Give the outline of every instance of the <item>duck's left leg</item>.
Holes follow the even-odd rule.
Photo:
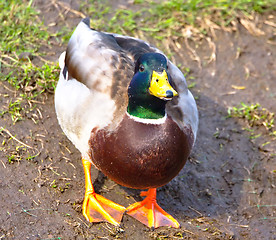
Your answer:
[[[176,220],[159,206],[156,201],[156,188],[152,188],[145,192],[145,191],[141,192],[141,196],[146,196],[146,197],[143,201],[135,203],[129,206],[126,210],[128,215],[132,216],[133,217],[147,226],[154,229],[163,226],[170,226],[175,228],[179,228],[181,226],[180,225],[177,220]]]
[[[91,222],[108,222],[114,225],[119,226],[123,215],[126,209],[122,206],[111,201],[98,194],[95,193],[94,188],[91,181],[91,175],[90,171],[91,167],[91,162],[83,158],[82,161],[84,169],[85,177],[85,196],[83,204],[83,214],[86,219]]]

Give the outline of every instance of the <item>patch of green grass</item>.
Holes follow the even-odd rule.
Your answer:
[[[188,26],[192,26],[199,29],[200,33],[207,34],[209,26],[206,19],[220,26],[226,26],[230,24],[233,19],[236,19],[243,15],[251,15],[256,12],[261,13],[276,10],[275,4],[274,0],[223,0],[188,0],[183,2],[182,0],[172,0],[164,1],[160,3],[155,1],[134,1],[135,9],[137,10],[121,9],[122,8],[113,9],[108,1],[90,0],[89,3],[90,8],[81,9],[91,16],[92,27],[100,30],[133,35],[135,31],[140,30],[153,37],[160,40],[165,37],[176,36],[184,36],[181,30]]]
[[[86,3],[88,2],[84,2],[80,4],[80,11],[84,12],[89,16],[91,17],[91,24],[92,28],[104,30],[106,30],[106,24],[107,20],[106,16],[110,10],[111,5],[110,7],[109,1],[105,0],[90,0],[88,4]]]
[[[23,52],[30,52],[32,53],[37,52],[42,42],[46,43],[49,38],[49,34],[46,29],[44,25],[38,20],[37,15],[38,13],[31,7],[32,1],[8,0],[10,1],[0,0],[0,6],[1,10],[0,15],[1,26],[0,33],[0,48],[1,52],[6,54],[15,52],[19,54]]]
[[[1,108],[0,112],[0,116],[4,116],[3,115],[8,113],[10,116],[13,123],[15,123],[23,119],[23,117],[22,112],[24,111],[24,107],[22,105],[22,98],[16,98],[15,100],[11,99],[6,107],[8,109],[2,110]]]
[[[29,59],[44,54],[38,51],[43,44],[46,44],[49,39],[50,35],[44,25],[37,17],[37,12],[31,7],[32,1],[24,1],[16,0],[6,1],[0,0],[0,8],[1,6],[0,18],[2,25],[0,32],[0,46],[2,67],[0,75],[2,81],[7,81],[18,90],[21,89],[26,92],[37,90],[40,93],[48,89],[52,90],[58,77],[58,68],[56,64],[48,62],[40,63],[36,65]],[[26,53],[27,57],[22,57]],[[37,93],[33,96],[33,97],[37,96]],[[31,97],[29,93],[28,97]]]
[[[149,11],[150,15],[146,20],[151,26],[155,22],[159,33],[164,33],[161,35],[166,36],[172,32],[174,36],[182,36],[183,34],[180,30],[190,25],[200,30],[200,32],[204,34],[208,33],[208,28],[210,27],[206,20],[213,22],[219,26],[227,26],[234,19],[240,16],[241,13],[248,15],[250,15],[254,12],[262,12],[269,9],[275,8],[272,1],[237,0],[232,1],[228,0],[223,1],[219,0],[188,0],[184,2],[179,0],[173,0],[169,1],[166,1],[161,4],[150,5],[152,6]]]
[[[58,77],[59,71],[58,65],[54,63],[46,62],[39,66],[33,64],[30,60],[26,61],[22,61],[18,59],[13,59],[11,63],[7,65],[9,72],[6,74],[1,73],[0,76],[2,81],[8,81],[11,85],[17,89],[21,89],[26,95],[25,95],[28,99],[35,98],[39,94],[45,91],[49,91],[52,92],[55,86],[56,81]]]
[[[12,67],[5,69],[10,71],[6,74],[0,73],[1,80],[9,82],[16,90],[21,90],[18,97],[14,100],[10,100],[10,101],[6,109],[0,109],[0,115],[9,114],[14,124],[15,123],[21,120],[24,120],[24,116],[33,111],[36,106],[34,105],[27,104],[27,101],[34,100],[44,92],[46,91],[52,93],[53,93],[59,73],[59,69],[57,64],[51,63],[45,63],[41,66],[37,66],[31,63],[30,61],[23,63],[21,61],[17,61],[12,64]]]
[[[8,112],[12,115],[11,116],[13,122],[16,122],[23,119],[22,118],[21,112],[23,108],[22,109],[21,102],[21,101],[22,100],[18,99],[14,101],[10,101],[9,106]]]
[[[263,125],[267,130],[271,130],[274,126],[274,113],[269,112],[267,109],[261,107],[259,103],[255,104],[248,105],[242,102],[241,103],[241,104],[235,107],[232,107],[228,108],[228,117],[234,117],[243,118],[248,121],[249,126],[253,127],[254,126],[259,126]]]
[[[70,38],[74,31],[74,28],[73,30],[68,28],[69,27],[65,27],[65,26],[61,28],[55,35],[55,36],[59,41],[60,39],[62,43],[66,45],[68,42]]]
[[[15,102],[11,102],[8,107],[8,111],[1,111],[1,115],[8,112],[11,116],[14,122],[22,119],[21,112],[27,109],[21,107],[22,103],[26,100],[36,99],[40,94],[46,91],[53,92],[59,74],[58,67],[56,63],[46,61],[41,57],[47,53],[40,50],[42,46],[48,46],[51,35],[47,30],[43,23],[37,18],[38,13],[32,6],[33,1],[22,0],[12,0],[8,1],[0,0],[0,5],[1,9],[0,16],[1,25],[0,32],[0,49],[1,53],[0,66],[0,80],[9,82],[16,90],[20,90],[20,97]]]
[[[131,11],[133,10],[123,9],[118,9],[110,20],[108,25],[109,29],[107,30],[118,33],[128,32],[132,32],[137,29],[138,25],[138,23],[137,25],[138,19],[141,15],[141,14],[138,10],[138,12]]]

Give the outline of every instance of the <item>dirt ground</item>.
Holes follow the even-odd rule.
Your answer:
[[[235,32],[217,30],[212,38],[213,45],[204,39],[198,42],[189,41],[189,47],[183,42],[181,51],[174,55],[176,62],[190,68],[189,75],[194,77],[195,86],[191,90],[197,99],[200,123],[196,144],[188,162],[176,178],[166,185],[158,189],[157,198],[159,204],[182,224],[180,229],[160,228],[152,231],[130,217],[125,215],[122,222],[122,229],[118,229],[106,223],[92,224],[87,222],[81,214],[81,210],[84,193],[84,177],[80,154],[62,132],[57,122],[54,107],[54,95],[49,93],[42,96],[33,111],[26,113],[23,120],[14,124],[7,113],[0,118],[0,127],[7,129],[0,132],[1,149],[0,154],[0,208],[0,239],[185,239],[275,239],[276,196],[275,192],[276,158],[276,140],[262,125],[253,127],[251,131],[247,131],[248,125],[245,119],[226,118],[228,107],[244,102],[248,104],[259,103],[271,112],[276,114],[276,62],[275,27],[265,23],[269,16],[259,17],[258,27],[265,33],[259,36],[252,35],[239,23]],[[101,174],[96,169],[91,169],[96,191],[106,197],[120,204],[127,206],[141,199],[139,191],[121,187]],[[52,5],[43,1],[35,1],[34,5],[41,11],[40,18],[44,19],[46,25],[59,19],[57,9]],[[1,109],[8,105],[10,100],[15,98],[21,94],[5,82],[0,82],[0,101]],[[59,55],[66,47],[55,44],[49,48],[48,60],[57,61]],[[81,18],[75,14],[68,12],[66,21],[68,26],[73,30]],[[71,7],[78,10],[78,1],[71,1]],[[60,22],[54,27],[59,27],[64,23]],[[210,60],[210,55],[217,58]],[[9,135],[16,135],[15,140]],[[244,85],[244,89],[237,88]]]

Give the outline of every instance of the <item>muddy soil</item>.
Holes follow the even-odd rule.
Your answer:
[[[49,93],[43,95],[38,103],[30,103],[37,106],[34,110],[24,116],[24,120],[13,124],[9,114],[4,114],[0,119],[0,126],[7,130],[1,132],[0,175],[0,239],[275,239],[275,222],[276,200],[275,187],[276,151],[275,136],[270,136],[263,126],[254,126],[251,131],[244,130],[249,127],[245,119],[226,118],[228,107],[244,102],[248,104],[259,103],[271,112],[276,114],[276,63],[275,28],[264,21],[269,17],[265,16],[259,19],[259,26],[265,34],[255,37],[239,24],[235,32],[216,30],[216,37],[211,37],[215,47],[216,60],[210,61],[214,48],[204,39],[198,42],[190,41],[188,45],[194,49],[200,62],[194,60],[195,56],[183,41],[181,51],[174,55],[176,63],[180,63],[191,70],[188,76],[193,76],[196,84],[191,90],[197,99],[200,122],[196,145],[186,165],[176,178],[166,185],[158,189],[157,202],[180,222],[181,229],[160,228],[152,231],[129,216],[124,216],[121,230],[105,223],[90,224],[82,216],[81,209],[84,193],[84,177],[80,154],[62,132],[57,122],[54,107],[54,95]],[[91,170],[97,192],[118,203],[127,206],[141,199],[139,191],[121,187],[101,174],[95,169]],[[44,19],[46,25],[57,21],[57,26],[52,27],[53,31],[63,25],[73,30],[81,17],[69,11],[66,16],[66,24],[59,19],[57,8],[50,3],[35,0],[35,6],[41,11],[40,18]],[[0,82],[0,104],[2,109],[7,107],[10,101],[21,94],[6,83]],[[50,49],[48,59],[56,62],[59,55],[67,46],[55,44]],[[78,10],[78,1],[71,1],[70,8]],[[245,86],[243,90],[234,86]],[[9,135],[15,135],[15,140]]]

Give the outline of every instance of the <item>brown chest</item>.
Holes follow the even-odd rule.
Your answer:
[[[190,153],[193,141],[193,135],[191,129],[187,128],[183,132],[169,116],[163,124],[147,124],[135,121],[126,115],[114,132],[109,132],[104,129],[99,130],[93,129],[89,143],[90,147],[90,157],[94,164],[106,175],[119,184],[131,188],[144,189],[162,186],[176,176],[183,167]]]

